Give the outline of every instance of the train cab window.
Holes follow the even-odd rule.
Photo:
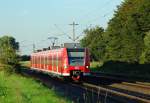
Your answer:
[[[84,49],[68,49],[68,57],[69,65],[74,66],[83,66],[84,64],[84,59],[85,53]]]

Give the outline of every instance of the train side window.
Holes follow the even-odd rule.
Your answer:
[[[54,53],[53,58],[53,66],[56,66],[56,58]]]
[[[36,56],[34,57],[35,61],[35,65],[36,63]]]
[[[45,56],[45,64],[46,66],[48,61],[47,60],[47,56]]]
[[[35,56],[33,57],[34,63],[35,65]]]
[[[35,64],[37,64],[37,56],[35,56]]]
[[[41,56],[41,64],[43,64],[43,56]]]
[[[33,56],[31,56],[31,64],[33,64]]]
[[[56,65],[58,68],[58,52],[56,52]]]
[[[49,63],[48,60],[50,59],[48,57],[50,56],[46,56],[46,62],[47,60],[46,65],[50,64]]]
[[[38,56],[38,63],[41,64],[41,56]]]
[[[54,59],[53,52],[52,54],[52,69],[53,67],[53,66],[54,62],[53,64]]]
[[[33,59],[35,65],[35,56],[33,56]]]
[[[54,58],[55,56],[55,66],[57,66],[57,53],[56,51]]]
[[[49,60],[49,65],[52,65],[52,55],[50,53]]]
[[[43,57],[43,63],[45,66],[45,54]]]
[[[60,68],[61,64],[61,53],[59,51],[58,56],[58,65]]]
[[[39,56],[39,64],[41,64],[41,56]]]
[[[37,59],[38,59],[36,55],[35,57],[35,62],[37,65]]]
[[[45,57],[45,65],[47,65],[47,56],[43,56]]]
[[[38,65],[39,63],[39,56],[37,56],[37,60],[36,61]]]
[[[44,56],[44,63],[46,66],[47,62],[47,58],[48,57]]]
[[[42,64],[44,64],[44,58],[45,57],[41,56],[42,60]]]

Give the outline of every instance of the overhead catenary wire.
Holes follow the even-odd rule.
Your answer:
[[[55,27],[61,32],[63,33],[60,35],[56,35],[59,36],[66,36],[70,39],[73,40],[71,37],[60,28],[59,29],[58,25],[55,24]]]
[[[110,5],[113,1],[114,3],[114,0],[112,1],[113,0],[109,0],[100,8],[98,8],[87,13],[80,18],[80,22],[81,21],[83,22],[79,24],[83,25],[83,24],[87,26],[88,23],[89,25],[89,26],[85,28],[89,28],[90,27],[91,28],[93,24],[93,22],[97,21],[98,20],[102,20],[102,18],[106,18],[107,16],[111,14],[111,12],[115,11],[113,10],[104,14],[100,14],[99,16],[96,16],[96,18],[91,19],[93,20],[84,21],[88,19],[84,19],[87,18],[89,16],[91,16],[91,13],[95,13],[95,10],[102,10],[106,8],[108,5],[109,7],[109,3]],[[80,33],[79,37],[81,35],[82,37],[83,34],[82,33],[84,32]],[[76,29],[77,32],[79,28],[79,25]],[[83,21],[82,19],[83,17]]]
[[[112,2],[114,2],[114,0],[109,0],[105,3],[104,4],[104,5],[99,8],[97,8],[93,10],[88,12],[84,15],[83,14],[80,18],[80,21],[84,21],[86,16],[86,18],[89,16],[94,13],[96,12],[94,11],[101,10],[102,10],[108,6],[110,6],[108,5]]]
[[[69,35],[61,29],[57,24],[54,24],[54,26],[55,26],[57,30],[59,30],[62,34],[56,36],[62,36],[66,35],[64,34]]]
[[[31,51],[29,52],[33,51],[34,52],[37,48],[38,47],[39,49],[40,45],[42,45],[44,43],[46,43],[44,42],[48,40],[49,39],[44,39],[42,40],[41,40],[35,43],[34,42],[30,44],[26,45],[24,45],[20,46],[20,50],[20,54],[23,54],[21,52],[24,51],[24,52],[27,51]],[[42,47],[44,46],[40,46]]]
[[[74,41],[75,40],[81,37],[82,36],[84,35],[82,34],[83,32],[79,34],[81,35],[79,35],[75,38],[73,39],[65,32],[59,27],[57,26],[59,25],[54,24],[54,25],[57,29],[58,30],[63,34],[57,35],[55,36],[66,36],[70,39]],[[98,8],[87,13],[80,18],[80,20],[82,20],[81,18],[84,18],[92,14],[90,13],[94,13],[95,10],[101,10],[107,7],[107,5],[108,7],[110,3],[115,1],[109,0],[105,3],[104,4],[101,8]],[[92,20],[90,20],[87,22],[85,23],[90,23],[93,24],[91,23],[97,20],[101,17],[105,17],[111,13],[106,13],[106,14],[99,16]],[[79,25],[76,29],[76,32],[79,28]],[[83,21],[84,21],[85,20],[83,20]],[[81,25],[82,25],[82,24],[81,23]]]
[[[102,17],[104,18],[110,14],[110,13],[114,11],[115,10],[112,10],[108,12],[103,15],[99,16],[94,19],[88,21],[85,23],[91,23],[98,20]]]
[[[105,2],[103,6],[100,7],[102,8],[97,8],[88,12],[84,15],[81,17],[80,18],[81,21],[85,21],[85,19],[83,20],[81,19],[87,17],[91,15],[91,13],[95,13],[95,11],[99,10],[103,10],[104,9],[108,6],[110,5],[108,4],[112,4],[110,3],[115,1],[113,0],[107,0],[106,3]],[[110,13],[111,12],[107,13],[103,14],[105,15],[101,15],[91,20],[86,21],[86,26],[88,22],[89,25],[90,23],[90,28],[92,24],[93,26],[92,22],[93,22],[99,19],[99,18],[103,17],[103,18],[109,15]],[[55,35],[58,36],[66,36],[70,39],[72,38],[68,35],[69,34],[65,32],[56,24],[53,25],[57,28],[57,30],[61,32],[63,34]],[[31,44],[23,46],[24,47],[30,46],[30,47],[34,44]],[[78,38],[82,36],[84,35],[82,34],[83,32],[81,34],[76,37]],[[79,25],[76,29],[76,32],[78,30],[80,26]],[[81,25],[83,25],[82,23]],[[35,44],[37,44],[36,42]]]

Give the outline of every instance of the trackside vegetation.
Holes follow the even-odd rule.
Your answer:
[[[115,12],[113,18],[109,21],[108,26],[105,30],[101,27],[97,26],[93,28],[87,29],[84,31],[85,37],[81,40],[81,44],[85,47],[89,47],[90,48],[92,61],[96,61],[103,62],[102,64],[104,64],[103,70],[105,69],[116,72],[119,71],[123,73],[126,73],[123,71],[127,71],[130,72],[130,70],[136,72],[141,73],[139,72],[144,73],[148,72],[150,75],[150,70],[148,69],[150,66],[150,1],[148,0],[124,0],[122,3]],[[114,68],[118,68],[115,71]]]
[[[20,61],[18,53],[19,48],[19,44],[20,43],[16,42],[15,38],[8,36],[2,36],[4,37],[0,37],[0,103],[70,103],[70,101],[65,98],[61,95],[55,92],[54,90],[44,87],[41,83],[37,82],[31,78],[28,78],[23,76],[19,74],[19,70],[21,69],[21,66],[19,65],[28,66],[26,65],[30,63],[24,63],[24,64],[21,62]]]
[[[18,67],[19,69],[19,57],[17,53],[19,49],[19,44],[20,43],[16,42],[15,38],[14,38],[10,36],[2,36],[4,37],[0,37],[0,66],[4,67],[0,69],[4,69],[2,70],[6,71],[6,73],[10,73],[11,75],[11,73],[16,71],[17,69]]]
[[[0,74],[0,103],[72,103],[68,100],[63,98],[63,97],[56,93],[51,89],[49,89],[43,86],[41,83],[37,82],[31,78],[24,77],[20,75],[14,74],[9,76],[4,74],[5,73],[1,71]]]

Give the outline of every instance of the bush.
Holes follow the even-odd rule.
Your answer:
[[[3,70],[9,74],[15,71],[17,70],[15,69],[17,69],[19,65],[19,61],[17,53],[18,48],[18,44],[13,37],[5,36],[4,36],[0,38],[0,64],[3,65],[2,70]]]

